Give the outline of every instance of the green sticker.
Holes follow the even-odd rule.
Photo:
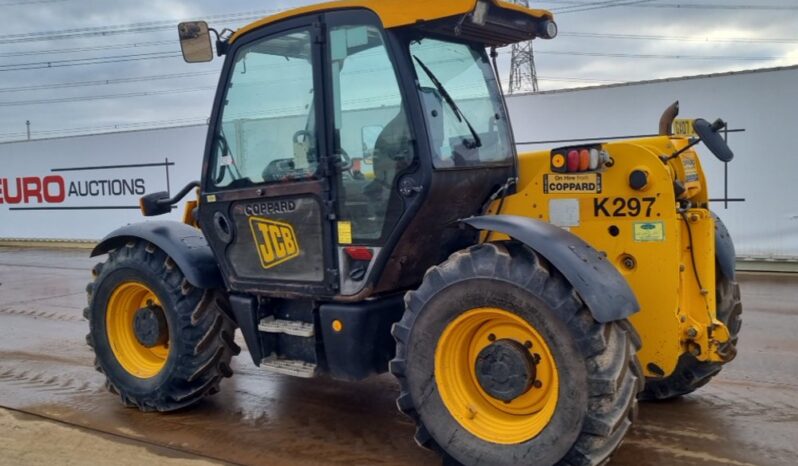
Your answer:
[[[659,221],[657,222],[638,222],[634,224],[634,240],[638,242],[661,242],[665,240],[665,227],[664,222]]]

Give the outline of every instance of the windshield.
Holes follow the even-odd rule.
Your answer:
[[[436,168],[447,168],[495,164],[508,166],[512,161],[513,154],[508,120],[493,71],[483,49],[464,44],[425,38],[411,42],[410,51],[418,81],[433,152],[433,163]]]

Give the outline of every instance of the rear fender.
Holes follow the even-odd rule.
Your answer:
[[[525,217],[505,215],[492,215],[461,220],[465,224],[480,230],[491,231],[504,234],[530,247],[556,267],[572,285],[588,307],[592,315],[598,322],[606,323],[627,318],[639,310],[639,304],[630,286],[613,265],[607,261],[605,257],[577,236],[560,228],[547,223]]]
[[[114,231],[107,236],[92,250],[91,258],[125,246],[129,241],[139,239],[150,242],[165,252],[176,264],[191,285],[203,289],[224,288],[224,283],[213,253],[201,231],[183,223],[171,221],[151,221],[124,226]]]

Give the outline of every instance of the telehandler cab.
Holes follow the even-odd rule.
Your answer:
[[[217,34],[216,53],[226,56],[210,120],[201,178],[170,199],[168,192],[149,194],[140,200],[144,216],[161,215],[197,187],[199,200],[189,202],[184,222],[153,221],[125,226],[108,235],[92,253],[109,257],[94,268],[86,312],[97,368],[107,376],[107,387],[126,404],[148,412],[180,409],[218,391],[221,378],[232,376],[231,358],[240,351],[233,338],[238,327],[255,365],[284,375],[357,380],[390,370],[402,388],[396,405],[417,423],[416,442],[464,465],[604,464],[621,443],[636,414],[638,398],[665,399],[689,393],[709,381],[734,356],[741,309],[734,273],[734,248],[722,223],[709,210],[705,176],[694,148],[701,140],[724,162],[733,156],[720,134],[724,122],[675,120],[678,107],[666,111],[657,137],[517,154],[504,100],[487,50],[535,38],[552,39],[558,31],[551,14],[496,0],[349,0],[300,8],[265,18],[236,31],[213,32],[203,21],[179,24],[179,36],[187,62],[212,59],[210,32]]]

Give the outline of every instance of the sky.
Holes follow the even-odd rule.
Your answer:
[[[30,121],[32,138],[199,123],[209,116],[222,59],[206,64],[186,64],[180,56],[175,24],[184,19],[207,19],[211,27],[235,29],[255,19],[285,9],[315,2],[304,0],[216,0],[0,0],[4,31],[0,36],[0,141],[26,139],[26,121]],[[537,40],[533,43],[541,91],[730,71],[798,65],[798,0],[530,0],[531,7],[553,10],[561,35],[552,41]],[[505,86],[509,75],[509,49],[499,56],[499,65]]]

